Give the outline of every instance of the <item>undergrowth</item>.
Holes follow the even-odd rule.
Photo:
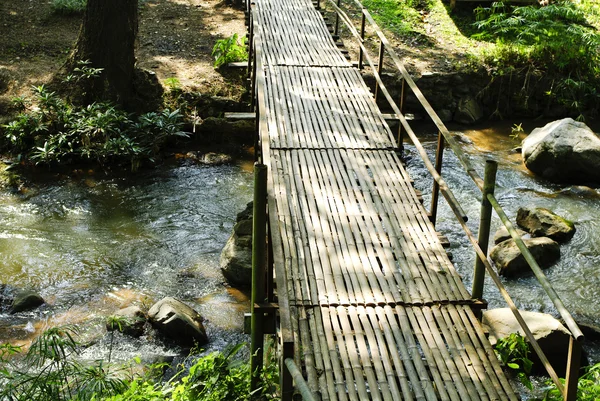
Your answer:
[[[215,352],[200,357],[193,353],[177,366],[175,375],[169,380],[162,379],[165,364],[153,365],[141,375],[133,376],[127,366],[121,367],[101,360],[86,364],[76,361],[81,346],[75,340],[76,330],[72,327],[61,327],[47,330],[35,341],[21,360],[15,361],[14,355],[21,353],[21,349],[8,344],[0,345],[0,400],[21,401],[190,401],[194,400],[213,401],[242,401],[250,399],[250,367],[246,357],[243,361],[239,355],[246,345],[240,344],[219,352]],[[270,364],[262,377],[263,386],[254,393],[266,400],[276,397],[274,384],[278,381],[273,368],[274,364]]]
[[[592,8],[585,9],[575,2],[562,0],[544,7],[535,5],[515,6],[503,1],[494,2],[490,7],[479,7],[475,10],[478,33],[472,35],[473,39],[492,41],[497,45],[492,50],[484,53],[483,61],[491,67],[493,73],[501,76],[516,73],[532,74],[545,77],[553,83],[547,94],[568,107],[578,111],[580,115],[596,107],[600,99],[600,92],[596,89],[600,83],[600,34],[587,18]]]
[[[579,378],[578,385],[577,395],[576,399],[579,401],[596,401],[600,399],[600,363],[585,368],[585,373]],[[554,383],[550,381],[549,384],[550,388],[546,393],[542,401],[562,401],[563,397]],[[560,380],[565,384],[564,379]]]
[[[52,0],[51,7],[54,12],[60,14],[67,15],[80,14],[84,12],[87,4],[87,0]]]
[[[14,101],[23,110],[14,121],[2,126],[5,140],[10,146],[10,150],[22,159],[28,159],[38,164],[50,164],[91,160],[103,164],[114,161],[128,161],[134,171],[143,160],[152,160],[170,137],[184,137],[188,134],[182,131],[183,119],[178,110],[147,113],[137,116],[128,113],[109,103],[97,102],[81,107],[74,106],[43,85],[34,87],[35,97],[33,102],[20,98]]]
[[[218,68],[229,63],[248,60],[248,54],[246,46],[246,40],[245,36],[240,39],[237,33],[228,38],[217,40],[212,51],[212,55],[215,59],[214,66]]]

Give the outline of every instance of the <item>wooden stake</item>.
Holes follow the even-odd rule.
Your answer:
[[[478,238],[478,242],[480,247],[487,255],[488,249],[491,220],[492,207],[487,198],[488,193],[494,195],[497,167],[497,162],[490,160],[486,160],[484,176],[484,182],[483,195],[481,205],[481,211]],[[472,298],[481,300],[483,296],[483,292],[485,273],[485,268],[484,263],[477,255],[476,257],[472,289]]]
[[[255,310],[255,306],[265,301],[266,248],[266,216],[267,174],[267,166],[263,164],[255,163],[254,168],[254,194],[253,217],[252,260],[252,280],[251,311],[252,315],[251,322],[251,392],[259,387],[259,376],[263,366],[263,346],[264,342],[263,331],[263,313]]]

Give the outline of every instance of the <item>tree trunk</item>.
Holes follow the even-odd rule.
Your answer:
[[[134,55],[135,43],[138,30],[138,0],[88,0],[83,22],[75,50],[68,65],[68,69],[72,70],[76,67],[78,62],[88,60],[92,68],[103,68],[98,78],[87,79],[79,84],[84,85],[84,102],[88,103],[96,100],[111,101],[128,108],[133,100],[134,94],[135,57]]]

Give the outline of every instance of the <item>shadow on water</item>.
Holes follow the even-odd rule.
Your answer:
[[[203,166],[183,165],[163,167],[141,174],[103,178],[86,173],[77,178],[56,178],[38,183],[25,194],[0,192],[0,276],[3,284],[18,288],[30,288],[39,292],[48,303],[36,311],[14,315],[0,314],[0,342],[26,343],[45,328],[60,324],[75,324],[83,328],[83,340],[102,344],[104,318],[123,307],[135,304],[146,308],[164,296],[172,296],[187,302],[203,315],[209,336],[214,339],[207,348],[221,348],[229,342],[245,341],[242,331],[243,313],[249,304],[245,294],[226,286],[218,264],[220,252],[231,232],[237,214],[252,197],[252,174],[242,165]],[[128,349],[144,349],[140,345],[122,339],[123,357],[129,355]],[[102,354],[102,347],[92,347],[92,353]]]

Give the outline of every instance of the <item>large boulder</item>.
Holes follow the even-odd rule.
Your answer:
[[[252,207],[253,203],[250,202],[244,211],[239,214],[231,236],[222,251],[220,258],[220,266],[223,274],[230,284],[237,287],[250,287],[252,278]]]
[[[146,317],[142,310],[137,306],[129,306],[129,307],[121,309],[115,313],[115,315],[107,320],[106,325],[106,329],[109,331],[119,331],[127,335],[134,337],[140,337],[144,331],[144,325],[146,321]]]
[[[519,226],[535,237],[548,237],[560,243],[570,240],[573,236],[576,230],[574,224],[570,221],[560,216],[545,208],[538,208],[529,207],[518,209],[516,221]]]
[[[531,270],[513,239],[509,239],[493,247],[490,253],[490,257],[494,262],[500,274],[508,277],[512,277]],[[551,239],[546,237],[541,237],[537,238],[523,239],[525,244],[541,268],[548,268],[560,258],[560,249],[558,243]]]
[[[177,299],[170,297],[166,297],[152,306],[148,312],[148,317],[151,324],[162,334],[180,344],[185,346],[202,345],[208,343],[208,338],[204,327],[202,323],[203,319],[195,310]]]
[[[45,302],[41,295],[31,290],[24,290],[17,293],[14,298],[10,309],[10,313],[12,314],[30,310],[34,309],[40,306],[45,303]]]
[[[566,118],[549,123],[543,127],[534,129],[528,137],[522,142],[522,155],[526,166],[533,172],[547,179],[557,182],[583,183],[588,182],[600,182],[600,138],[588,127],[583,123],[577,122],[570,118]]]
[[[542,313],[523,311],[520,312],[536,340],[551,364],[560,376],[564,374],[570,339],[570,333],[559,321],[550,315]],[[496,344],[498,340],[507,337],[513,333],[517,333],[524,337],[525,335],[514,315],[509,308],[500,308],[483,312],[482,322],[487,329],[489,334],[489,339],[492,345]],[[544,369],[535,352],[531,348],[530,358],[534,363],[534,371],[540,371]]]

